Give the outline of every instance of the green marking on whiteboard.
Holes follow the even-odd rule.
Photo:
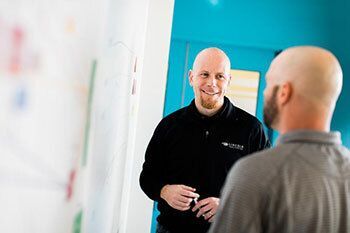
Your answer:
[[[84,144],[83,154],[82,161],[82,166],[86,166],[87,161],[88,145],[89,136],[90,132],[91,118],[91,113],[93,96],[94,86],[95,77],[96,73],[97,62],[98,61],[94,60],[92,66],[90,78],[89,91],[88,96],[87,115],[86,123],[85,127]]]
[[[80,233],[81,231],[82,215],[82,211],[81,209],[75,217],[73,225],[73,231],[71,232],[76,233]]]

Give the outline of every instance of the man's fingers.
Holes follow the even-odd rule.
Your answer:
[[[186,203],[181,202],[181,201],[176,200],[172,203],[178,207],[185,208],[189,207],[190,209],[190,205]]]
[[[209,204],[210,202],[211,201],[207,198],[202,200],[201,200],[197,202],[197,203],[193,208],[192,210],[193,212],[197,210],[198,209],[202,208],[204,206]]]
[[[178,210],[185,211],[189,209],[190,207],[189,205],[183,204],[185,203],[175,201],[172,205],[172,207]]]
[[[189,191],[194,192],[196,191],[196,189],[189,186],[183,185],[181,185],[182,188]]]
[[[212,205],[211,205],[207,204],[209,205],[204,206],[199,210],[202,211],[202,215],[203,214],[212,210],[213,210],[213,209]]]
[[[212,207],[209,205],[207,205],[205,206],[198,211],[197,216],[198,217],[202,216],[202,215],[206,214],[212,210]],[[212,212],[211,214],[213,214]]]
[[[199,198],[199,194],[195,193],[195,190],[197,190],[193,188],[185,185],[181,185],[182,190],[181,188],[180,193],[180,194],[187,197],[194,198]]]
[[[190,209],[190,205],[193,199],[198,198],[200,194],[194,193],[195,189],[191,187],[184,185],[178,184],[180,185],[167,185],[163,187],[161,193],[161,197],[172,207],[176,209],[184,211]]]
[[[185,203],[189,205],[192,201],[194,199],[186,197],[179,195],[181,196],[177,196],[176,200],[179,201],[183,203]]]
[[[210,202],[210,198],[205,198],[205,199],[198,201],[197,205],[198,204],[201,208],[204,206],[209,204]]]
[[[181,192],[180,192],[182,196],[193,198],[199,198],[199,194],[189,191],[185,190],[181,190]]]
[[[192,209],[193,213],[194,212],[199,209],[200,209],[200,205],[197,203]]]
[[[177,210],[186,211],[189,209],[190,209],[190,207],[183,207],[181,208],[180,208]]]
[[[214,215],[211,216],[211,218],[210,216],[208,220],[207,218],[208,222],[212,223],[214,220]]]

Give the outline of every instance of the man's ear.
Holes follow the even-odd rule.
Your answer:
[[[291,99],[293,92],[293,88],[291,84],[292,83],[287,82],[287,83],[281,85],[281,86],[278,96],[279,94],[279,98],[281,105],[284,105],[288,103]]]
[[[191,70],[190,69],[188,73],[189,81],[190,86],[193,86],[193,71]]]

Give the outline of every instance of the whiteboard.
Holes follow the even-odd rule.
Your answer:
[[[135,208],[129,212],[128,201],[131,190],[135,190],[135,176],[139,171],[135,169],[134,155],[136,147],[146,147],[144,142],[136,145],[136,134],[146,132],[139,127],[140,131],[136,131],[140,116],[138,114],[149,10],[149,0],[60,0],[2,0],[0,6],[0,110],[0,232],[23,233],[21,232],[36,233],[125,232],[129,214],[135,215]],[[149,89],[162,82],[161,87],[150,95],[154,99],[159,97],[165,88],[166,66],[169,44],[173,1],[169,1],[165,4],[153,3],[153,10],[159,10],[155,6],[170,8],[166,12],[166,24],[160,28],[158,24],[151,28],[153,33],[167,28],[161,43],[154,42],[163,36],[150,37],[153,44],[152,49],[148,48],[149,53],[147,74],[151,77],[154,70],[161,71],[161,75],[152,78]],[[147,111],[141,113],[152,118],[152,122],[159,120],[162,107],[160,100],[151,116]],[[138,148],[137,165],[141,163],[142,153]],[[130,197],[133,201],[138,194],[146,199],[137,186],[137,195]],[[162,51],[152,52],[158,43],[162,47]],[[142,125],[153,129],[153,125]],[[148,88],[144,96],[149,96]]]
[[[91,72],[96,57],[98,22],[101,17],[97,1],[91,1],[91,5],[81,0],[62,1],[56,0],[49,1],[43,0],[28,1],[24,0],[2,0],[0,4],[0,81],[0,204],[0,232],[22,233],[58,232],[78,232],[80,225],[83,196],[81,192],[82,182],[80,182],[83,168],[80,162],[85,149],[86,120]]]

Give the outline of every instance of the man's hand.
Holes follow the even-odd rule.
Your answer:
[[[213,217],[216,213],[219,205],[220,199],[218,198],[213,197],[209,197],[207,198],[206,198],[197,202],[197,203],[192,209],[193,212],[199,209],[199,210],[196,216],[198,217],[203,216],[205,220],[208,220],[209,222],[213,222]]]
[[[186,211],[186,210],[190,209],[190,204],[194,198],[199,198],[199,194],[195,193],[195,189],[191,187],[183,185],[165,185],[161,190],[160,197],[166,201],[172,208],[182,211]]]

